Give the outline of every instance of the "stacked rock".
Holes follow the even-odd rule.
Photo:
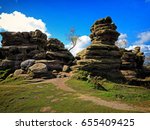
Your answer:
[[[121,63],[121,54],[118,47],[116,45],[115,47],[115,42],[120,34],[116,31],[117,28],[115,24],[113,22],[112,24],[112,19],[109,17],[107,17],[96,21],[91,28],[91,32],[92,32],[90,36],[92,43],[91,45],[79,53],[77,55],[77,60],[78,58],[76,65],[71,69],[76,70],[83,70],[87,71],[91,73],[91,75],[98,76],[98,75],[109,79],[116,79],[121,77],[121,74],[119,70]]]
[[[135,62],[136,60],[136,67],[137,69],[141,69],[143,66],[143,62],[144,64],[145,57],[143,52],[141,52],[141,48],[137,46],[137,48],[136,46],[132,52],[136,55]]]
[[[141,76],[143,75],[138,73],[142,73],[139,71],[142,70],[145,56],[143,55],[145,54],[140,51],[140,47],[135,47],[134,50],[129,50],[121,49],[122,54],[121,61],[122,59],[121,69],[120,67],[121,72],[126,79],[129,80],[133,80],[131,79],[136,78]]]
[[[53,38],[49,38],[51,39],[48,39],[47,45],[47,49],[46,54],[47,58],[51,60],[58,60],[64,63],[64,64],[68,64],[70,62],[74,59],[72,54],[68,51],[69,50],[65,48],[63,43],[59,41],[60,40]]]
[[[41,53],[37,54],[39,57],[39,58],[33,58],[36,59],[35,63],[43,63],[47,65],[48,70],[52,71],[53,70],[62,71],[64,65],[66,65],[70,66],[72,62],[74,59],[73,55],[66,49],[65,48],[63,43],[57,39],[53,38],[49,38],[47,42],[46,49],[44,52],[44,56],[46,56],[41,58],[40,57],[40,54],[42,57],[43,53],[39,54]]]
[[[16,72],[25,73],[26,71],[27,73],[30,66],[30,73],[32,70],[34,74],[38,76],[41,71],[41,75],[46,73],[46,70],[51,71],[55,70],[62,71],[64,65],[70,65],[70,64],[74,58],[70,52],[66,49],[64,48],[64,44],[58,40],[53,38],[47,39],[47,36],[39,30],[35,30],[37,31],[25,32],[1,32],[2,38],[2,48],[0,48],[0,70],[4,70],[9,69],[13,70],[11,72],[21,68],[22,70]],[[31,67],[31,66],[34,60],[34,62],[35,66]],[[43,68],[41,67],[45,68],[40,71],[40,69],[38,68]],[[36,72],[35,70],[39,70],[39,71]],[[35,68],[37,69],[32,69]]]
[[[47,42],[47,36],[39,30],[35,30],[37,31],[27,32],[2,32],[0,33],[2,36],[2,48],[0,48],[0,58],[1,60],[0,65],[0,69],[10,68],[15,69],[19,68],[21,62],[27,59],[31,59],[35,57],[36,57],[36,55],[44,51],[44,46],[46,46]]]
[[[36,31],[26,32],[2,32],[0,33],[2,36],[3,37],[2,42],[2,46],[13,46],[17,45],[15,46],[19,45],[21,46],[23,45],[27,45],[25,46],[30,45],[30,46],[33,45],[38,45],[40,44],[47,45],[45,44],[47,40],[47,35],[43,33],[39,30],[34,30]]]

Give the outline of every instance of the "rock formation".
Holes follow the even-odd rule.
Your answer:
[[[47,39],[47,36],[39,30],[28,32],[1,32],[2,38],[2,48],[0,48],[0,80],[6,78],[10,73],[14,72],[13,75],[16,76],[39,78],[65,77],[64,73],[68,73],[71,69],[81,75],[81,79],[92,77],[98,79],[106,78],[106,79],[119,82],[121,81],[127,82],[132,84],[141,85],[146,84],[147,87],[150,83],[150,68],[143,68],[144,58],[144,54],[141,52],[139,47],[137,47],[133,50],[127,50],[118,48],[115,44],[120,34],[116,30],[117,28],[110,17],[107,17],[96,21],[91,28],[91,32],[90,36],[92,44],[82,51],[78,53],[75,60],[71,53],[65,48],[63,43],[57,39],[53,38]]]
[[[140,51],[140,47],[137,47],[133,50],[129,50],[121,49],[116,46],[115,47],[115,42],[120,34],[116,31],[117,27],[113,22],[112,24],[112,19],[109,17],[107,17],[96,21],[91,28],[91,32],[90,36],[91,40],[92,43],[85,49],[77,54],[75,65],[72,68],[73,71],[78,74],[76,76],[82,79],[83,78],[90,76],[89,75],[93,77],[99,77],[105,78],[112,81],[119,82],[127,82],[131,84],[140,85],[149,85],[150,83],[149,77],[150,75],[149,71],[143,67],[144,59],[144,55],[145,54]],[[83,75],[85,76],[81,76],[81,74]]]
[[[127,82],[132,85],[143,86],[148,87],[146,88],[150,88],[150,69],[144,66],[143,65],[145,57],[143,52],[140,51],[140,47],[136,47],[132,50],[129,50],[121,49],[122,55],[121,60],[122,60],[121,64],[120,71],[124,77],[126,81]]]
[[[66,49],[64,47],[63,43],[58,40],[59,39],[51,38],[47,40],[47,36],[39,30],[35,30],[37,31],[25,32],[1,32],[2,38],[2,48],[0,48],[0,70],[10,69],[12,70],[11,72],[21,68],[25,71],[28,71],[28,68],[32,65],[41,63],[46,65],[48,71],[52,71],[54,70],[58,71],[62,71],[64,65],[70,65],[72,61],[74,58],[70,52]]]
[[[122,59],[121,65],[121,69],[120,67],[121,72],[123,75],[127,80],[131,80],[133,78],[143,78],[144,75],[140,73],[142,72],[140,71],[143,71],[143,65],[145,57],[143,52],[142,54],[141,50],[140,52],[140,47],[135,47],[134,50],[129,50],[121,49],[122,54],[121,61]]]
[[[118,79],[122,76],[119,70],[120,69],[121,61],[121,54],[119,49],[116,45],[115,47],[115,42],[120,34],[116,31],[117,28],[115,24],[113,22],[112,24],[112,19],[109,17],[107,17],[96,21],[91,28],[91,33],[90,37],[92,42],[93,43],[81,52],[77,54],[77,59],[78,59],[76,64],[78,64],[71,68],[74,70],[83,70],[87,71],[91,73],[91,75],[101,76],[106,78],[109,79]]]

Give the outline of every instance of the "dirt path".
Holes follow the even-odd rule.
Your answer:
[[[97,105],[99,105],[109,107],[114,109],[123,110],[135,111],[144,112],[150,112],[150,108],[139,107],[131,106],[130,106],[127,104],[116,101],[107,101],[100,98],[84,94],[82,94],[71,88],[66,85],[65,82],[70,78],[57,78],[53,79],[45,80],[40,81],[40,83],[51,83],[55,85],[58,89],[61,89],[68,92],[72,92],[76,94],[77,95],[79,99],[86,101],[90,101],[96,104]],[[35,82],[35,84],[38,84],[39,82]]]
[[[65,91],[72,92],[77,92],[75,90],[67,86],[65,83],[68,79],[69,78],[53,78],[55,79],[45,80],[44,83],[51,83],[55,85],[56,87]]]

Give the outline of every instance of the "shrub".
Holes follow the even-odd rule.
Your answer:
[[[77,71],[77,73],[76,71],[72,77],[73,78],[80,80],[82,80],[87,81],[88,79],[88,75],[89,75],[91,74],[87,71]]]
[[[4,80],[11,72],[11,69],[7,69],[3,70],[0,70],[0,80]]]

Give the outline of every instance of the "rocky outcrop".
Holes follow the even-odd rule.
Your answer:
[[[150,88],[149,85],[150,87],[150,69],[144,66],[143,67],[145,57],[143,52],[140,51],[140,47],[136,46],[138,47],[136,47],[132,50],[130,50],[120,49],[122,53],[121,61],[122,59],[120,71],[124,77],[127,82],[132,85],[143,86],[148,87],[146,88]]]
[[[126,79],[129,80],[130,80],[134,78],[143,78],[145,77],[143,72],[143,65],[145,57],[143,52],[140,51],[140,47],[135,47],[134,50],[129,50],[121,49],[122,54],[121,61],[122,59],[121,65],[121,69],[120,67],[121,72]]]
[[[25,45],[25,46],[29,45],[29,46],[33,45],[37,46],[39,45],[44,46],[44,43],[45,45],[47,41],[47,37],[46,34],[43,33],[39,30],[35,30],[37,31],[25,32],[2,32],[0,33],[2,36],[3,37],[2,42],[2,46],[19,46],[17,45],[21,46]]]
[[[96,21],[91,28],[91,32],[90,36],[92,44],[85,49],[77,54],[75,62],[75,65],[71,68],[76,74],[79,78],[83,77],[84,76],[79,73],[85,74],[83,73],[86,73],[86,78],[87,76],[94,77],[100,77],[98,76],[117,82],[125,82],[130,84],[139,85],[143,84],[144,86],[148,86],[150,83],[149,77],[150,77],[149,73],[148,68],[143,67],[144,59],[145,59],[144,55],[145,54],[140,51],[140,47],[137,47],[133,50],[129,50],[121,49],[116,46],[115,47],[115,43],[118,38],[119,34],[116,30],[117,28],[110,17],[107,17]]]
[[[64,44],[57,39],[53,38],[51,38],[47,39],[47,36],[39,30],[35,30],[37,31],[25,32],[1,32],[2,38],[2,48],[0,48],[0,70],[9,69],[10,67],[12,71],[14,71],[21,68],[21,69],[26,71],[27,73],[29,68],[29,67],[37,63],[41,63],[46,65],[48,71],[56,70],[58,71],[62,71],[64,65],[70,65],[72,62],[74,58],[70,52],[66,49],[64,48]]]
[[[65,77],[67,73],[71,71],[81,73],[83,79],[89,77],[96,77],[105,78],[109,80],[120,82],[124,81],[133,84],[145,84],[148,86],[150,83],[150,69],[142,66],[145,58],[139,47],[137,47],[133,50],[127,50],[118,48],[115,43],[118,38],[119,34],[116,30],[117,28],[110,17],[107,17],[96,21],[91,28],[91,32],[90,36],[92,44],[85,49],[77,54],[76,60],[68,50],[64,48],[64,44],[60,41],[58,39],[52,38],[47,39],[47,36],[39,30],[28,32],[1,32],[2,38],[2,48],[0,48],[0,80],[6,78],[10,73],[14,72],[14,76],[41,78]]]
[[[90,37],[92,42],[92,44],[85,49],[79,53],[77,55],[77,59],[78,59],[75,66],[72,67],[73,70],[83,70],[87,71],[91,73],[91,75],[101,76],[110,79],[118,79],[122,76],[119,70],[120,69],[121,61],[121,54],[119,49],[116,45],[115,47],[115,42],[120,34],[116,31],[117,28],[115,24],[113,22],[112,24],[112,19],[109,17],[105,17],[107,18],[101,19],[96,21],[91,28],[91,33]]]

